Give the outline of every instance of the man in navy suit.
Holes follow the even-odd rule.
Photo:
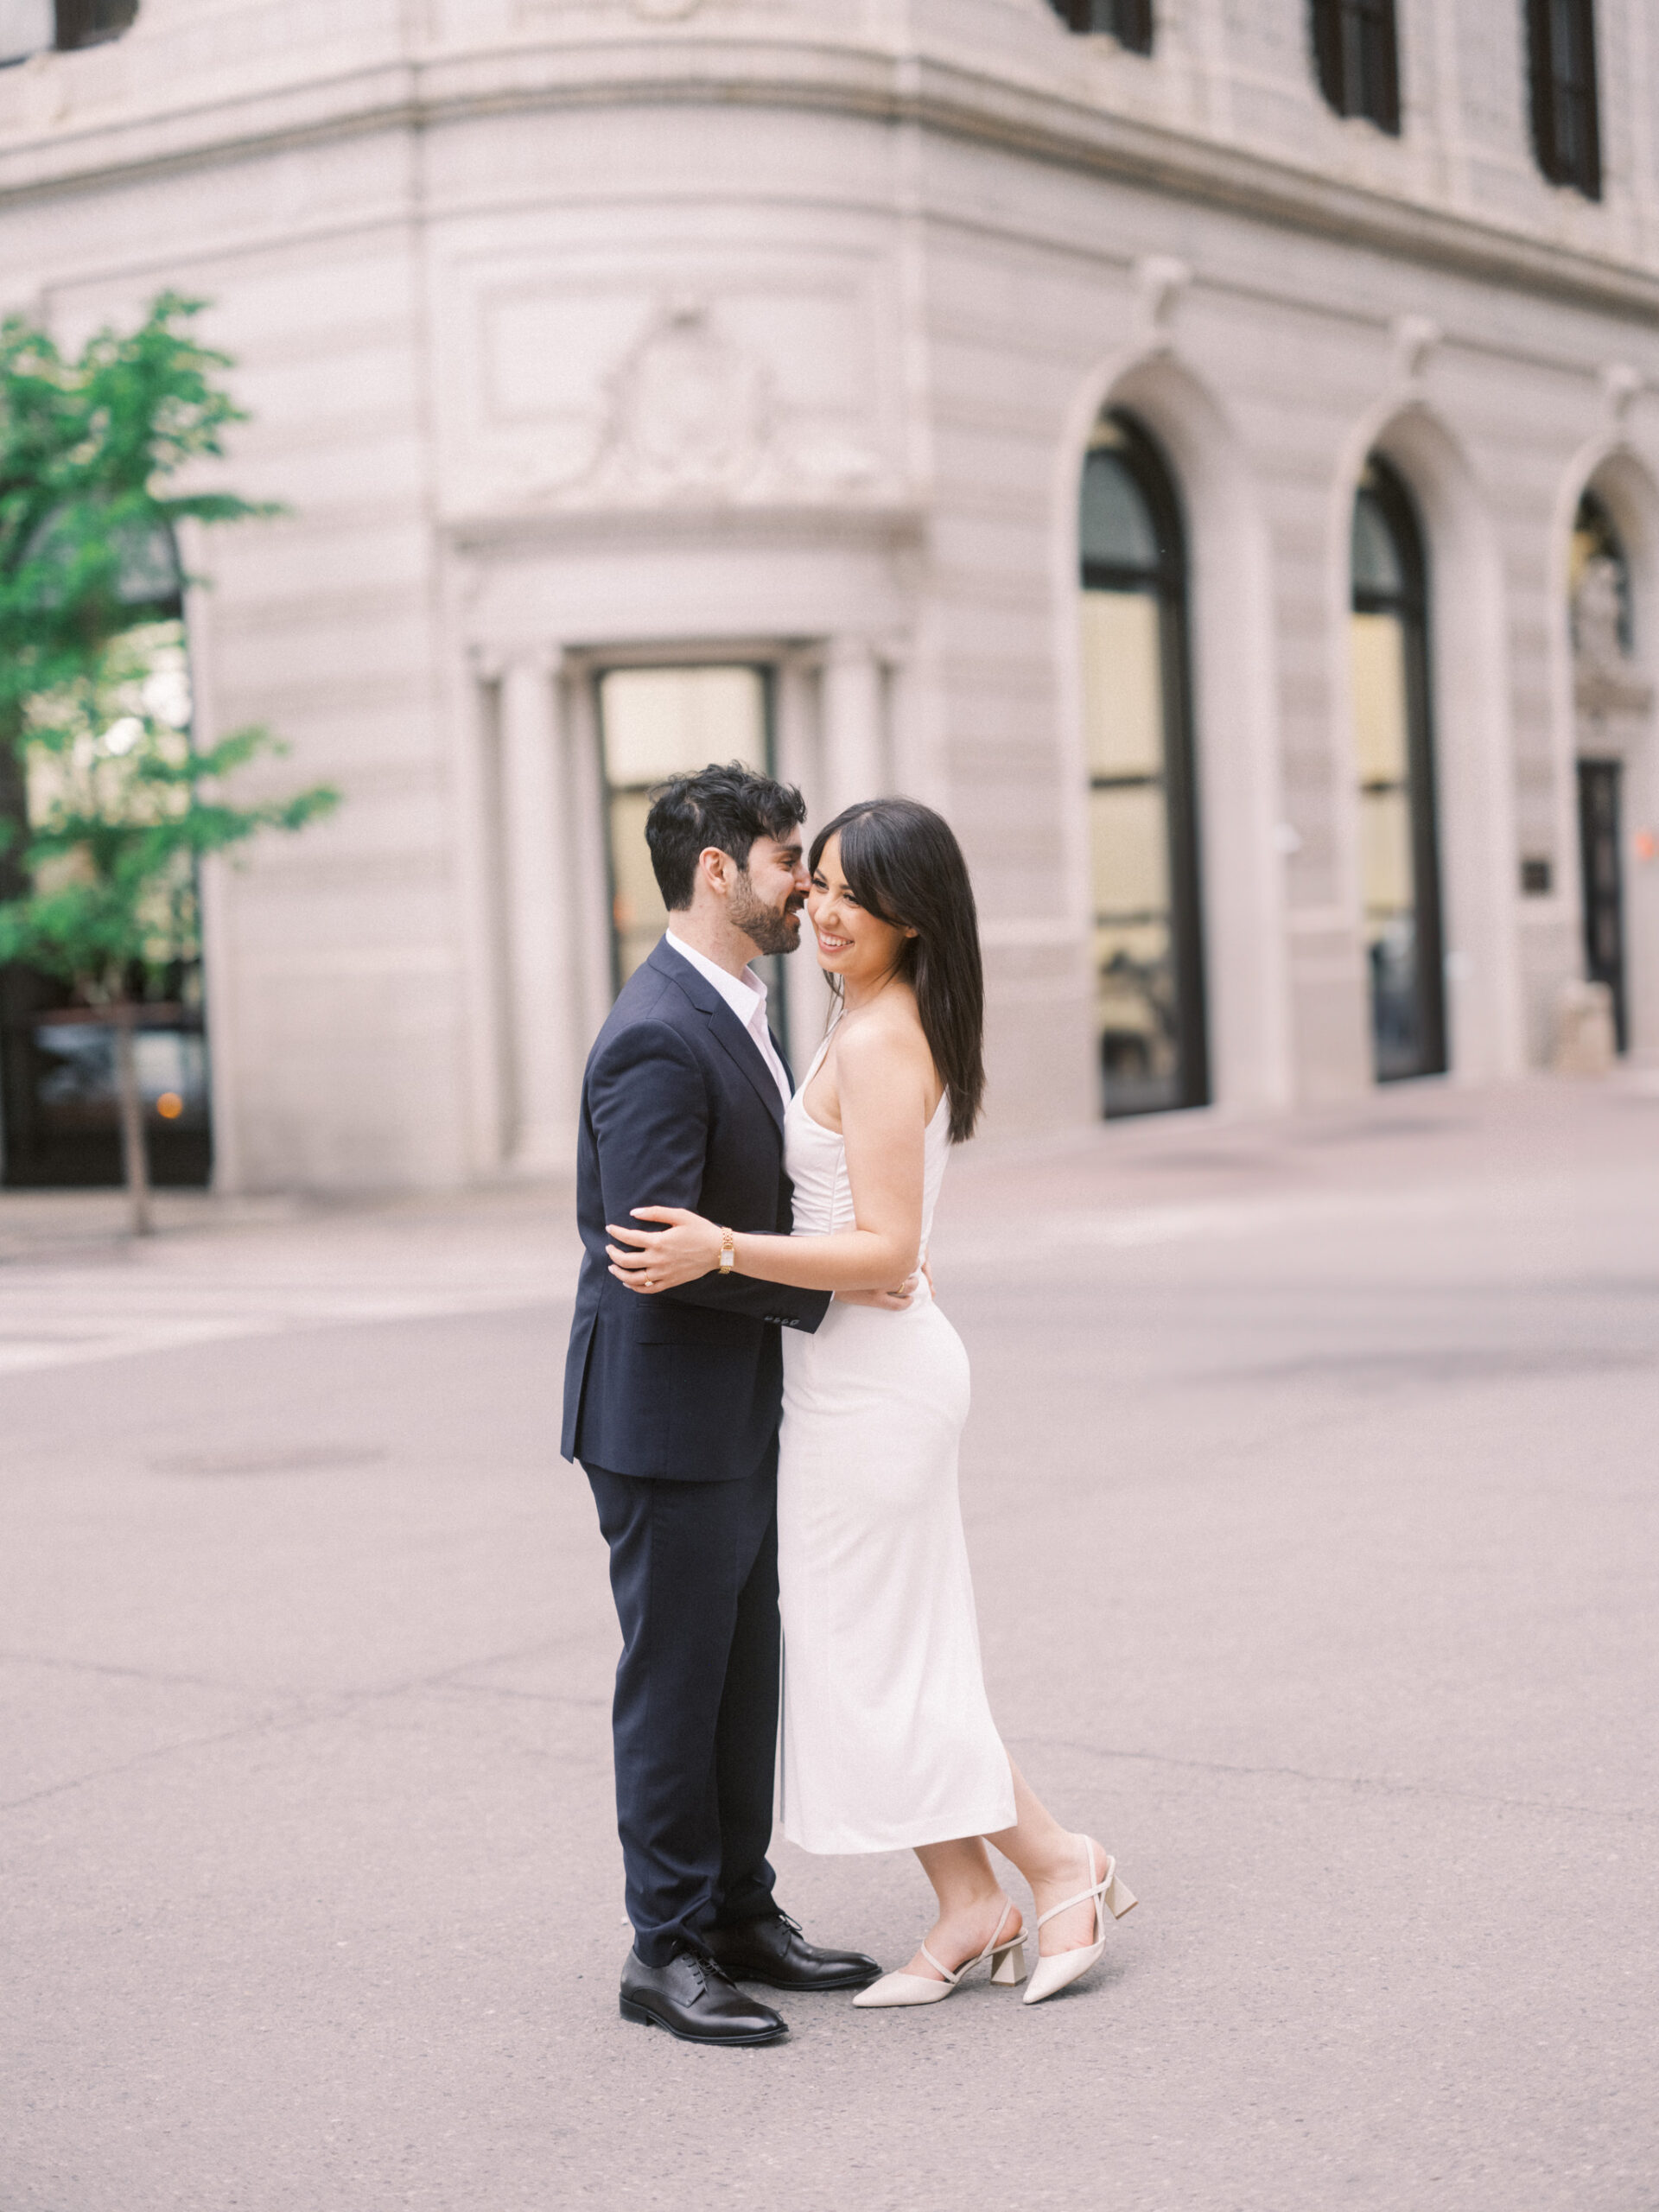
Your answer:
[[[597,1501],[624,1643],[613,1706],[617,1801],[634,1945],[622,1973],[622,2015],[695,2041],[753,2044],[787,2032],[779,2014],[737,1988],[738,1979],[809,1990],[861,1987],[880,1974],[874,1959],[812,1946],[775,1904],[769,1862],[779,1677],[775,1484],[782,1390],[781,1327],[817,1330],[830,1297],[716,1272],[650,1299],[631,1293],[611,1275],[606,1230],[642,1205],[686,1206],[737,1231],[787,1234],[792,1224],[782,1133],[791,1079],[766,1019],[766,990],[747,963],[798,946],[806,889],[800,794],[736,763],[675,779],[656,792],[645,833],[669,916],[668,932],[624,987],[590,1053],[584,1077],[578,1157],[578,1214],[584,1250],[566,1370],[562,1453],[582,1463]]]

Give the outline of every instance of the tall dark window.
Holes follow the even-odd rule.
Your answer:
[[[1539,167],[1549,180],[1573,187],[1593,200],[1601,197],[1601,174],[1592,0],[1527,0],[1533,133]]]
[[[138,11],[138,0],[6,0],[0,6],[0,67],[25,60],[32,54],[50,50],[75,50],[118,38],[131,26]]]
[[[1392,136],[1401,130],[1398,49],[1394,0],[1313,0],[1312,29],[1315,65],[1321,90],[1329,105],[1340,115],[1363,117]]]
[[[118,38],[130,27],[137,16],[138,0],[55,0],[56,45],[60,49],[82,48]]]
[[[1630,566],[1618,528],[1605,500],[1592,489],[1585,490],[1576,514],[1569,555],[1569,597],[1574,643],[1581,754],[1577,765],[1586,972],[1589,979],[1606,984],[1611,996],[1617,1049],[1628,1050],[1630,1027],[1625,943],[1622,798],[1623,764],[1618,757],[1586,757],[1602,753],[1605,737],[1605,712],[1637,672],[1625,668],[1635,651]]]
[[[1421,530],[1407,487],[1384,461],[1374,456],[1361,483],[1353,513],[1351,644],[1355,737],[1359,788],[1360,868],[1364,933],[1370,972],[1375,1071],[1379,1082],[1442,1072],[1447,1065],[1434,767],[1431,732],[1427,567]]]
[[[1114,412],[1098,424],[1085,464],[1081,503],[1083,677],[1089,774],[1096,1033],[1103,1112],[1110,1116],[1203,1104],[1209,1096],[1193,753],[1187,667],[1185,552],[1179,505],[1170,474],[1151,440],[1133,420]]]
[[[1126,48],[1141,54],[1151,54],[1154,43],[1154,0],[1051,0],[1051,4],[1072,31],[1082,33],[1108,33]]]

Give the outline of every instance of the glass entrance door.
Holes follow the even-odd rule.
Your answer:
[[[1621,763],[1615,760],[1581,759],[1578,764],[1579,800],[1586,969],[1588,979],[1606,984],[1611,995],[1617,1049],[1625,1052],[1628,1042],[1621,837]]]
[[[663,780],[714,761],[740,760],[766,774],[774,773],[771,671],[762,665],[738,664],[608,668],[597,679],[610,892],[613,987],[618,991],[662,935],[667,919],[643,834],[653,787]],[[768,1014],[787,1056],[789,1043],[784,961],[774,956],[752,963],[768,987]]]

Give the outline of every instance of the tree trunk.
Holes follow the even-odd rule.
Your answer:
[[[138,1082],[135,1043],[136,1008],[130,1001],[120,1001],[111,1009],[114,1028],[116,1067],[124,1179],[130,1202],[130,1232],[135,1237],[149,1235],[153,1228],[142,1101]]]

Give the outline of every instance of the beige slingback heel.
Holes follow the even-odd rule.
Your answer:
[[[855,1996],[853,2002],[856,2006],[875,2008],[920,2005],[938,2003],[949,1996],[974,1969],[989,1961],[992,1966],[991,1981],[1002,1986],[1015,1986],[1026,1978],[1023,1932],[1005,1942],[1000,1940],[1014,1906],[1011,1901],[1005,1907],[990,1942],[980,1953],[953,1971],[946,1968],[923,1943],[920,1953],[944,1979],[938,1980],[899,1971],[887,1975]]]
[[[1095,1842],[1085,1838],[1085,1870],[1090,1879],[1089,1887],[1039,1916],[1038,1929],[1061,1913],[1084,1902],[1092,1902],[1095,1912],[1095,1941],[1089,1944],[1039,1958],[1023,2000],[1027,2005],[1042,2001],[1080,1978],[1097,1962],[1104,1950],[1107,1915],[1119,1920],[1139,1902],[1117,1876],[1116,1859],[1106,1853],[1104,1872],[1097,1882],[1093,1878]]]

